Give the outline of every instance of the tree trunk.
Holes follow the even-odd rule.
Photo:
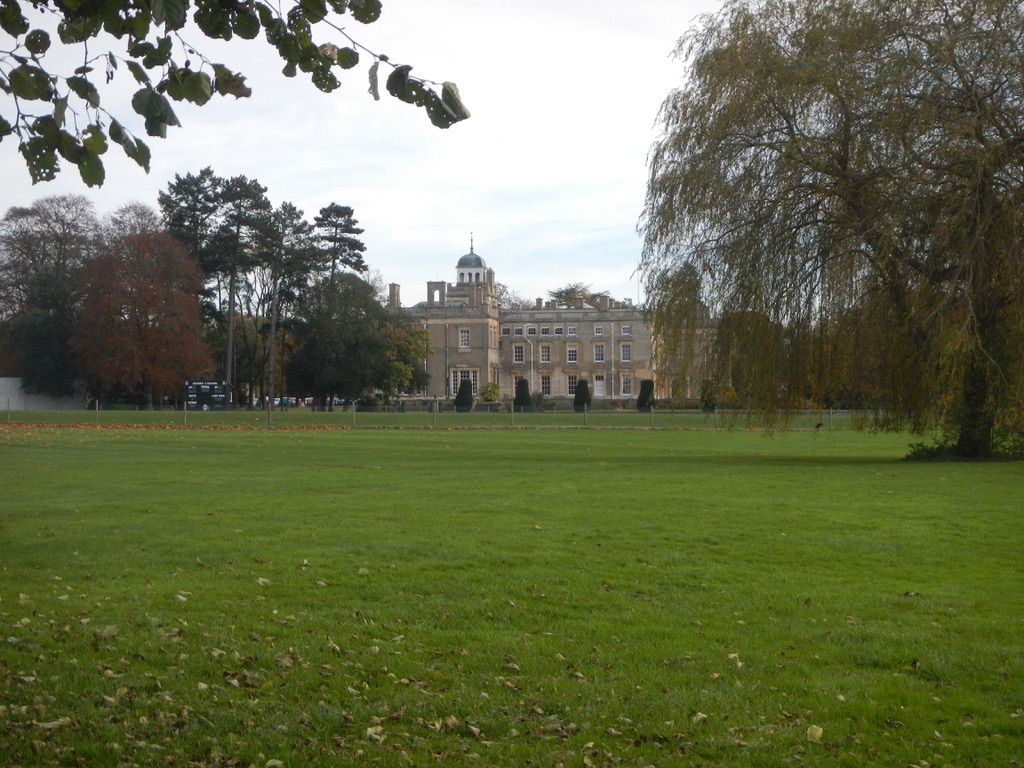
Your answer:
[[[956,455],[966,458],[991,458],[993,449],[994,413],[990,403],[991,385],[990,378],[993,374],[989,362],[977,352],[969,362],[963,379],[962,402],[958,422],[958,435],[953,450]]]
[[[280,279],[275,280],[275,284],[272,303],[271,316],[271,323],[269,339],[269,355],[267,375],[267,405],[268,411],[273,410],[274,398],[274,370],[276,359],[276,346],[275,342],[278,317],[279,305]]]
[[[225,381],[229,386],[233,384],[234,352],[234,319],[235,294],[237,278],[237,270],[232,268],[229,275],[228,306],[227,328],[225,348],[225,366],[224,371]]]

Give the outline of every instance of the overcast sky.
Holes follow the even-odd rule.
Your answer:
[[[291,200],[311,218],[330,201],[352,206],[363,228],[367,262],[387,282],[400,282],[406,306],[424,299],[426,280],[454,280],[456,259],[468,251],[472,231],[476,249],[502,282],[529,299],[570,282],[583,282],[621,298],[638,298],[635,270],[641,249],[636,225],[644,200],[647,154],[657,134],[655,121],[660,103],[683,76],[682,65],[670,57],[678,39],[701,13],[716,10],[718,1],[632,0],[577,0],[518,2],[501,0],[384,0],[384,15],[369,27],[350,21],[346,29],[364,45],[428,79],[455,81],[473,117],[444,131],[433,127],[423,111],[384,95],[377,103],[367,93],[367,56],[356,69],[342,73],[342,87],[330,95],[319,92],[302,75],[290,80],[279,75],[282,64],[265,41],[235,41],[221,47],[198,36],[189,40],[213,60],[242,71],[253,90],[251,99],[216,98],[202,108],[174,103],[183,128],[170,128],[167,140],[147,139],[154,156],[148,176],[113,147],[104,157],[108,179],[100,190],[85,189],[75,168],[64,168],[56,181],[33,186],[12,141],[0,143],[0,209],[68,191],[88,194],[101,215],[135,199],[152,205],[176,173],[194,172],[209,164],[221,177],[242,174],[259,179],[275,204]],[[122,67],[115,82],[124,84],[117,92],[101,91],[106,106],[142,136],[141,125],[117,93],[131,95],[132,81]]]

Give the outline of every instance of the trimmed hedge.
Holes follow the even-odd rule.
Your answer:
[[[654,407],[654,382],[650,379],[645,379],[641,381],[640,390],[636,404],[638,411],[643,412],[648,412]]]
[[[468,380],[462,380],[455,398],[454,403],[458,412],[467,412],[472,409],[473,403],[472,383]]]
[[[532,405],[528,380],[524,376],[516,380],[515,389],[515,395],[513,404],[515,409],[519,411],[523,411]]]
[[[592,401],[588,381],[586,380],[581,380],[577,382],[573,403],[575,411],[580,412],[590,407]]]

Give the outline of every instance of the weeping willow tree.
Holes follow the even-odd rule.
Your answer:
[[[734,385],[745,404],[768,412],[842,394],[876,410],[881,427],[924,429],[940,424],[956,454],[989,457],[1002,435],[1021,435],[1024,394],[1024,285],[1022,281],[1022,228],[1024,213],[1024,11],[1019,0],[912,0],[898,4],[887,0],[733,1],[701,22],[681,41],[676,52],[688,68],[686,80],[665,101],[659,118],[664,132],[652,151],[647,199],[640,226],[644,239],[643,264],[656,333],[667,353],[678,351],[706,311],[715,319],[716,376]]]

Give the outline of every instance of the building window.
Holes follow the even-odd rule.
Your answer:
[[[601,363],[605,362],[605,346],[602,342],[594,345],[594,354],[593,359],[595,363]]]
[[[542,327],[541,330],[541,335],[550,335],[551,331],[551,327]]]
[[[621,334],[624,335],[631,335],[631,325],[622,325],[621,328]]]
[[[567,347],[567,362],[573,364],[578,363],[578,351],[576,346],[572,345]]]
[[[625,343],[621,345],[621,362],[631,362],[631,344]]]
[[[527,330],[527,334],[530,335],[537,335],[537,328],[535,327],[528,327]]]
[[[501,328],[501,335],[503,336],[507,336],[511,335],[511,328],[507,326],[505,326]]]
[[[574,395],[576,391],[577,383],[577,376],[573,375],[569,375],[567,380],[568,382],[568,395]]]
[[[632,381],[631,377],[627,376],[623,376],[621,382],[621,394],[624,396],[632,395]]]
[[[520,336],[524,335],[523,328],[519,327],[518,327],[514,329],[514,335],[519,336]]]
[[[567,329],[567,335],[574,336],[577,334],[577,330],[575,326],[568,326]]]
[[[470,333],[469,329],[459,329],[459,349],[468,349],[470,345]]]
[[[551,377],[547,375],[543,375],[541,378],[541,394],[546,395],[546,396],[551,394]]]
[[[540,347],[540,363],[551,363],[551,346],[548,344],[542,344]]]
[[[456,395],[460,386],[462,381],[471,381],[472,387],[472,392],[475,397],[478,393],[478,389],[479,377],[477,369],[468,370],[462,369],[453,369],[451,372],[452,396]]]
[[[603,335],[603,325],[595,325],[594,328],[594,335],[598,336]]]
[[[525,358],[524,350],[525,351],[524,346],[520,344],[516,344],[513,348],[513,359],[515,363],[523,363]]]
[[[554,335],[563,335],[563,330],[565,330],[561,327],[556,327],[558,326],[554,327]]]

